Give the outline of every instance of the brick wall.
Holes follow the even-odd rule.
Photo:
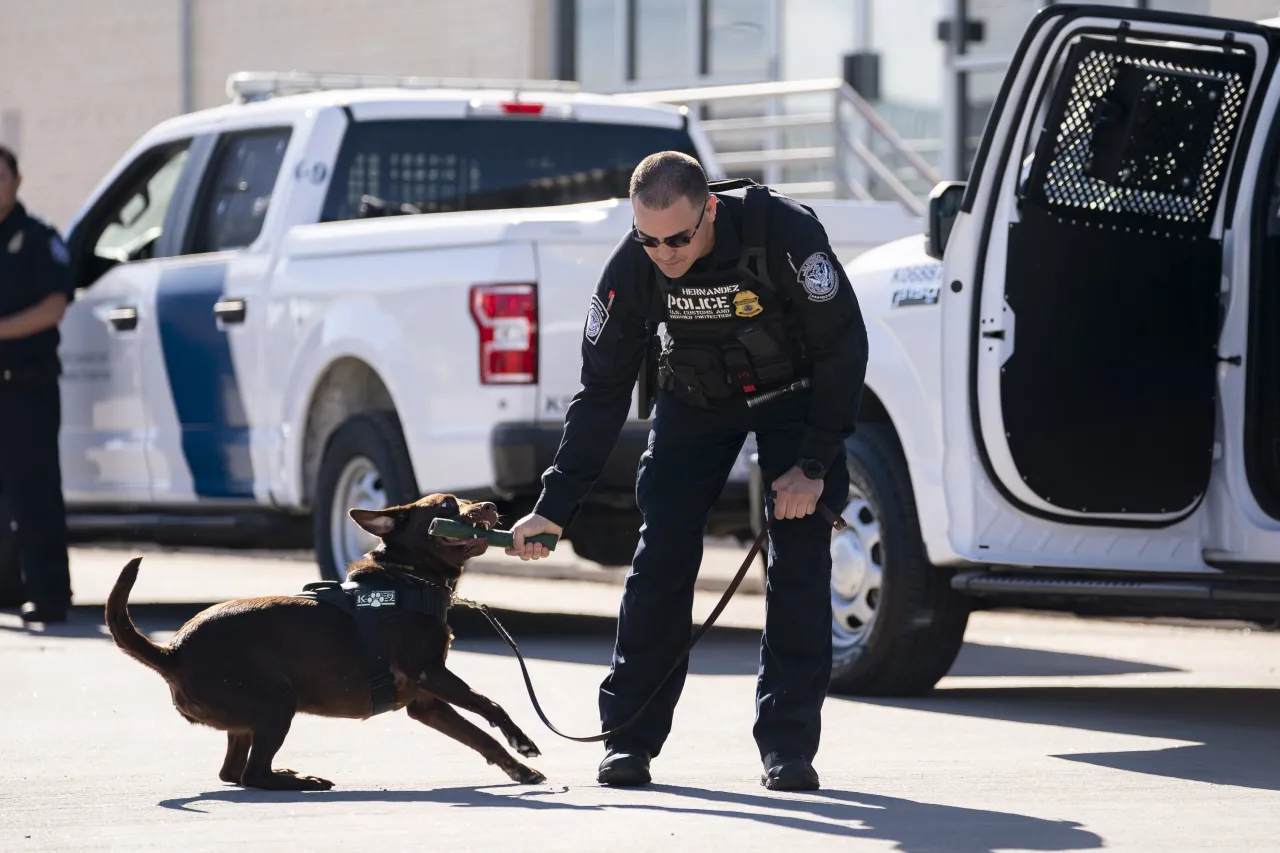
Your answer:
[[[180,0],[0,0],[0,141],[18,148],[24,180],[21,196],[28,207],[64,227],[108,169],[144,131],[181,110]],[[191,108],[197,109],[224,104],[226,75],[241,70],[308,70],[515,78],[548,77],[551,69],[552,0],[270,0],[191,0]]]

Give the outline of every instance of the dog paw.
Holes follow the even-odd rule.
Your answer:
[[[546,781],[546,777],[539,772],[529,767],[522,764],[517,764],[508,771],[510,778],[517,783],[529,785],[536,784],[540,784]]]
[[[282,787],[293,790],[330,790],[334,784],[329,780],[319,777],[299,774],[295,771],[290,769],[278,769],[273,771],[274,781]]]
[[[523,757],[530,758],[537,757],[541,755],[540,751],[532,741],[522,732],[515,730],[507,733],[507,739],[510,747]]]
[[[320,777],[301,775],[296,777],[300,782],[304,783],[307,787],[300,788],[300,790],[311,790],[326,791],[332,789],[334,782]]]

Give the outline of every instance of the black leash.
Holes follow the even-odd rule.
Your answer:
[[[677,656],[669,669],[637,712],[622,724],[608,731],[593,736],[577,737],[563,733],[549,720],[540,705],[524,659],[515,641],[486,605],[456,597],[454,601],[480,611],[515,654],[519,663],[528,693],[536,712],[542,721],[553,733],[567,740],[586,743],[599,742],[612,738],[634,725],[657,697],[661,689],[715,622],[737,590],[767,540],[771,527],[766,514],[765,526],[757,537],[737,573],[707,619],[692,635],[687,645]],[[837,530],[845,530],[847,525],[843,518],[819,501],[817,506],[819,514]]]

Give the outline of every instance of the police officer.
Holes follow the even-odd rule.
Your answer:
[[[646,157],[633,172],[630,190],[634,227],[613,251],[590,303],[582,348],[582,387],[568,409],[562,442],[533,513],[516,524],[512,554],[530,560],[548,556],[545,547],[524,539],[542,532],[562,533],[597,479],[629,413],[632,393],[654,331],[663,323],[654,422],[638,473],[637,500],[643,515],[640,542],[625,583],[611,670],[601,686],[599,704],[604,731],[616,727],[637,712],[690,637],[692,601],[707,519],[749,432],[755,432],[773,525],[767,575],[767,611],[753,731],[763,763],[762,784],[773,790],[813,790],[820,783],[813,767],[831,666],[830,525],[815,511],[818,500],[839,513],[849,492],[842,442],[853,432],[866,368],[866,331],[856,298],[821,225],[809,209],[764,187],[749,186],[743,197],[711,191],[698,161],[676,151]],[[682,665],[638,723],[607,744],[598,779],[608,785],[641,785],[650,782],[649,762],[663,747],[688,668]],[[809,386],[753,406],[748,401],[807,380]]]
[[[21,607],[24,622],[64,622],[71,595],[68,566],[66,523],[61,483],[58,444],[60,421],[58,325],[73,294],[68,252],[55,229],[29,214],[16,197],[21,180],[16,154],[0,145],[0,485],[11,510],[24,583],[30,600]]]

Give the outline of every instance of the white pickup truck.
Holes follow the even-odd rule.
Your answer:
[[[1275,625],[1280,609],[1280,253],[1280,19],[1259,24],[1126,8],[1055,6],[1040,11],[1025,33],[995,104],[967,183],[936,187],[929,206],[927,243],[912,237],[864,254],[848,269],[868,320],[871,357],[861,427],[847,445],[854,490],[847,513],[852,529],[834,539],[835,690],[867,694],[908,694],[927,690],[951,668],[971,609],[1008,606],[1101,615],[1237,618]]]
[[[355,88],[370,81],[346,76],[245,74],[229,80],[232,104],[167,120],[140,138],[101,182],[67,230],[78,292],[62,324],[62,481],[74,534],[191,541],[192,534],[241,545],[313,541],[323,575],[336,578],[370,543],[347,519],[347,508],[410,500],[430,490],[497,498],[509,521],[531,506],[560,437],[566,404],[579,386],[581,333],[591,293],[607,257],[631,224],[627,185],[634,164],[654,150],[677,149],[696,155],[717,178],[716,157],[686,109],[568,92],[550,84],[531,89],[422,87]],[[633,481],[648,425],[633,419],[581,518],[566,534],[581,556],[607,563],[629,563],[638,532]],[[839,256],[848,261],[867,248],[921,229],[898,205],[814,201]],[[749,531],[746,457],[717,517],[723,531]]]

